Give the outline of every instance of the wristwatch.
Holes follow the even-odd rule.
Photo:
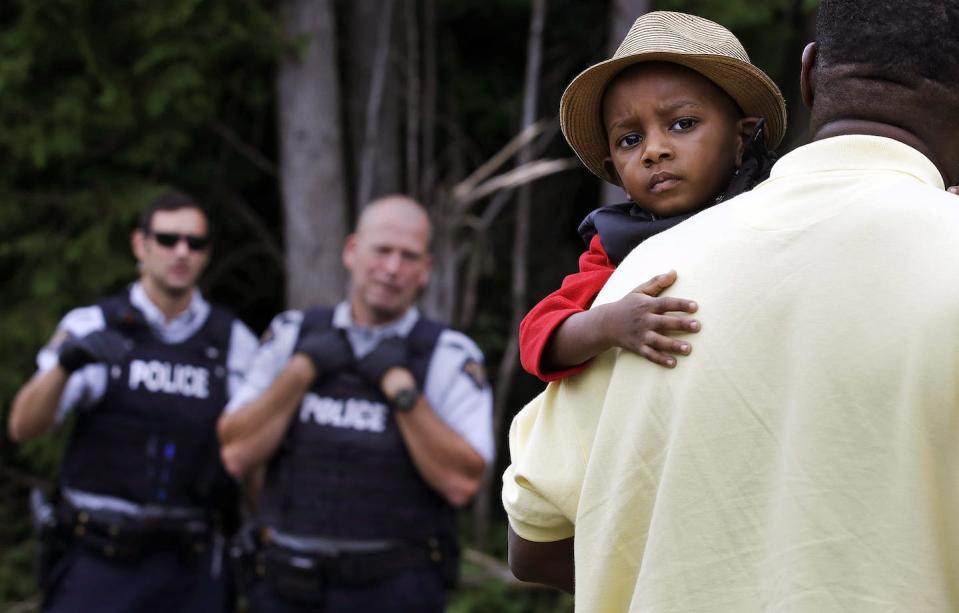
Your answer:
[[[408,412],[413,409],[419,396],[419,391],[414,387],[401,388],[395,395],[388,399],[390,405],[395,411],[402,412]]]

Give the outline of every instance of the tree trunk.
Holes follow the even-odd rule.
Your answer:
[[[399,120],[402,114],[396,71],[391,63],[395,57],[394,10],[395,0],[354,0],[347,4],[348,54],[344,61],[347,110],[345,117],[348,125],[349,154],[354,210],[359,211],[373,198],[401,191],[402,157]]]
[[[499,441],[502,423],[509,398],[512,381],[518,364],[518,333],[519,325],[527,310],[526,298],[528,282],[528,248],[530,229],[531,185],[525,184],[519,188],[515,223],[512,259],[511,310],[510,332],[504,355],[498,369],[493,419],[494,439]],[[532,4],[525,78],[521,130],[532,127],[536,120],[544,25],[546,12],[546,0],[533,0]],[[481,549],[485,548],[488,535],[490,505],[492,497],[492,471],[487,471],[482,488],[474,506],[474,534],[476,546]],[[533,160],[533,143],[528,143],[517,153],[517,166],[522,166]]]
[[[416,0],[405,0],[406,66],[406,125],[405,133],[406,193],[415,199],[421,200],[420,179],[420,151],[421,87],[420,44],[420,28]]]
[[[301,308],[314,303],[333,303],[343,296],[345,274],[339,258],[346,230],[346,198],[339,113],[340,90],[336,65],[336,31],[332,0],[281,0],[279,7],[281,24],[286,37],[292,41],[306,40],[305,47],[298,53],[290,54],[280,62],[277,79],[277,106],[281,188],[284,213],[287,295],[287,305],[292,308]]]
[[[608,30],[607,57],[612,57],[630,28],[638,17],[650,11],[651,0],[613,0],[611,4]],[[602,204],[605,205],[622,202],[628,199],[623,189],[603,180],[602,185]]]
[[[433,201],[433,187],[436,181],[435,166],[437,162],[435,155],[437,95],[438,80],[437,73],[436,34],[436,11],[435,0],[425,0],[424,5],[423,65],[424,71],[422,102],[423,113],[422,126],[422,176],[419,182],[424,206],[431,210]]]

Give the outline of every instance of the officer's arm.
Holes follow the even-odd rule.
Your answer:
[[[508,530],[508,559],[511,570],[517,578],[523,581],[540,583],[554,587],[569,593],[574,593],[574,537],[553,542],[534,542],[519,537],[510,526]]]
[[[405,412],[396,412],[396,420],[402,436],[417,469],[425,481],[454,507],[461,507],[468,503],[479,489],[485,469],[485,461],[468,442],[439,418],[421,393],[412,410]],[[404,368],[391,368],[383,378],[382,390],[388,399],[394,397],[399,390],[415,386],[415,380],[410,372]]]
[[[35,438],[52,429],[56,422],[58,406],[68,379],[68,374],[62,366],[58,365],[46,371],[36,375],[21,387],[14,400],[8,422],[8,435],[13,442],[21,442]]]
[[[235,477],[242,477],[254,468],[264,465],[273,454],[283,438],[284,434],[304,395],[316,375],[316,370],[311,360],[301,353],[295,353],[273,382],[255,399],[231,412],[222,415],[218,423],[218,433],[221,445],[221,455],[227,471]]]
[[[252,514],[257,514],[259,507],[260,495],[263,489],[266,473],[266,467],[262,465],[246,473],[242,481],[243,501],[248,511]]]

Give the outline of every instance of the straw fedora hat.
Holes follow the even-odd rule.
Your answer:
[[[722,89],[737,103],[746,116],[759,116],[765,119],[767,145],[773,149],[782,141],[786,127],[785,102],[777,86],[764,72],[753,65],[741,43],[729,30],[709,20],[684,13],[658,11],[645,14],[636,20],[612,58],[589,67],[572,80],[562,96],[560,107],[560,123],[563,134],[582,162],[595,174],[605,180],[609,179],[602,163],[609,155],[608,141],[601,114],[602,99],[608,84],[617,73],[629,66],[640,62],[661,61],[683,65],[703,75]]]

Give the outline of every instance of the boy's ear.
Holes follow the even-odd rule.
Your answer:
[[[745,117],[738,120],[737,126],[738,134],[738,140],[736,152],[736,160],[735,164],[737,168],[741,166],[743,157],[746,147],[753,135],[760,118],[758,117]]]
[[[620,187],[624,187],[623,183],[610,157],[606,157],[603,163],[603,166],[607,176],[607,180]]]

